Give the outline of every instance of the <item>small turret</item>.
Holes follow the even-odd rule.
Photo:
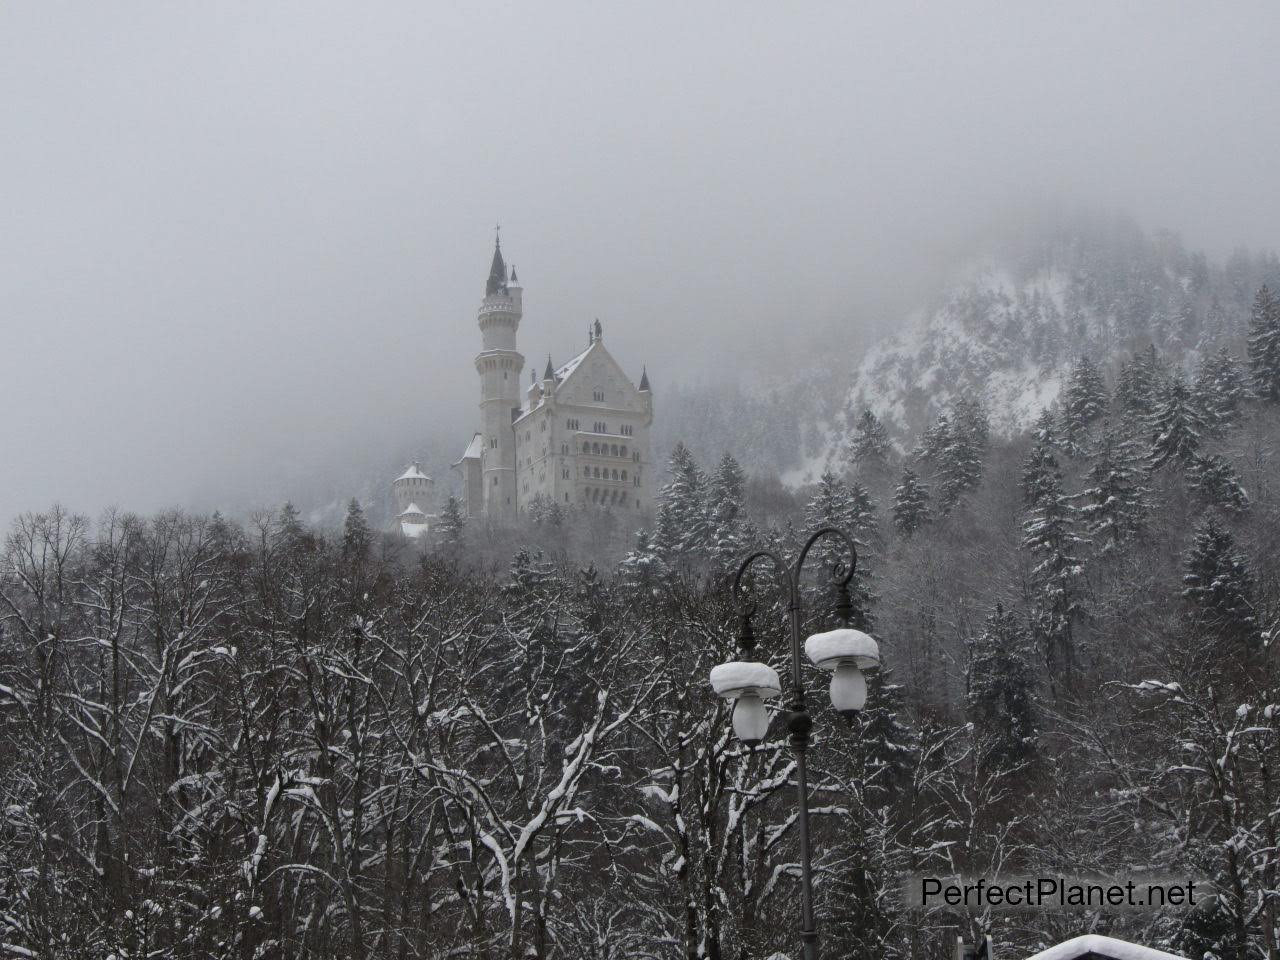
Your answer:
[[[647,375],[647,366],[642,369],[642,376],[640,380],[638,389],[641,392],[647,393],[652,391],[650,385]]]
[[[555,380],[555,373],[550,353],[548,355],[547,362],[543,376],[543,381],[551,381],[553,384]]]
[[[429,509],[434,503],[434,480],[421,471],[419,462],[415,460],[393,483],[393,492],[398,512],[402,512],[414,504],[426,505]]]

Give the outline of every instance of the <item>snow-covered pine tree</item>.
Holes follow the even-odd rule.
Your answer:
[[[1087,485],[1080,495],[1084,502],[1080,512],[1087,528],[1103,554],[1112,551],[1135,537],[1141,530],[1148,510],[1147,491],[1142,481],[1141,461],[1136,445],[1130,440],[1117,439],[1107,425],[1103,425],[1101,445],[1087,476]]]
[[[908,467],[904,471],[895,492],[893,508],[893,522],[896,529],[905,537],[910,538],[930,519],[929,498],[928,488],[922,481],[917,473]]]
[[[846,459],[850,468],[856,471],[881,469],[887,463],[891,450],[888,432],[881,420],[870,409],[866,409],[857,420],[846,446]]]
[[[1238,550],[1234,535],[1211,514],[1197,530],[1194,543],[1186,556],[1183,595],[1192,609],[1196,622],[1200,627],[1212,630],[1224,638],[1245,641],[1257,639],[1258,627],[1254,597],[1254,580],[1246,558]]]
[[[1033,760],[1037,750],[1038,730],[1034,672],[1031,666],[1031,639],[1013,613],[997,604],[996,610],[987,617],[983,631],[970,645],[970,656],[966,678],[966,695],[969,717],[975,728],[975,740],[981,753],[977,761],[1007,769],[1020,766]]]
[[[1204,411],[1209,427],[1219,434],[1228,429],[1238,416],[1246,394],[1245,377],[1240,364],[1224,346],[1218,351],[1203,358],[1197,374],[1193,394],[1194,403]]]
[[[349,502],[344,524],[342,543],[342,557],[345,563],[354,569],[362,568],[369,558],[373,542],[373,536],[362,508],[357,499],[352,498]]]
[[[1115,396],[1129,410],[1142,415],[1150,414],[1154,409],[1163,391],[1167,372],[1167,365],[1153,344],[1146,351],[1132,356],[1122,363],[1116,384]]]
[[[1060,468],[1055,452],[1057,442],[1053,415],[1047,408],[1038,418],[1034,431],[1035,438],[1031,449],[1023,464],[1021,483],[1025,507],[1032,509],[1038,507],[1046,495],[1055,489],[1055,483],[1060,484]]]
[[[1215,507],[1228,512],[1242,512],[1249,506],[1249,499],[1238,473],[1224,456],[1214,454],[1197,458],[1191,463],[1187,473],[1187,483],[1192,492],[1208,507]]]
[[[867,542],[864,532],[868,520],[845,481],[828,468],[821,476],[817,490],[805,507],[805,519],[810,530],[826,526],[839,528],[852,537],[858,549],[858,564],[850,591],[855,609],[863,619],[862,629],[870,629],[870,607],[875,598],[870,588],[870,575],[867,560]],[[837,561],[848,561],[844,549],[832,540],[824,539],[815,548],[816,559],[828,567]]]
[[[732,564],[744,551],[741,514],[745,493],[746,476],[737,460],[730,453],[725,453],[709,486],[707,497],[707,512],[710,524],[711,551],[723,565]]]
[[[658,494],[659,513],[666,512],[669,516],[665,531],[666,535],[675,534],[677,553],[691,553],[707,548],[711,542],[711,527],[706,503],[707,481],[692,454],[682,441],[677,441],[672,451],[668,465],[669,479]],[[663,548],[668,546],[664,541]]]
[[[459,545],[462,541],[465,523],[461,502],[456,496],[450,495],[446,501],[436,525],[438,541],[442,546],[453,547]]]
[[[1147,460],[1148,468],[1153,471],[1176,459],[1186,466],[1193,462],[1198,453],[1207,425],[1205,417],[1195,404],[1185,380],[1178,372],[1170,380],[1152,421],[1152,441]]]
[[[1252,307],[1248,345],[1248,355],[1255,394],[1261,399],[1272,403],[1280,402],[1280,302],[1264,284],[1257,292]]]
[[[1030,575],[1034,591],[1034,625],[1044,644],[1047,662],[1052,671],[1064,670],[1069,683],[1074,669],[1074,625],[1082,612],[1083,563],[1078,551],[1089,542],[1076,533],[1077,512],[1062,487],[1061,473],[1051,455],[1040,454],[1036,458],[1030,481],[1024,476],[1024,494],[1031,506],[1023,525],[1023,546],[1036,561]]]
[[[1079,453],[1088,428],[1105,414],[1108,401],[1106,386],[1101,373],[1095,361],[1087,355],[1080,355],[1071,372],[1067,387],[1062,396],[1061,421],[1062,433],[1066,449],[1072,453]]]
[[[953,405],[951,416],[939,416],[935,426],[924,438],[924,450],[934,466],[937,477],[939,507],[944,514],[950,512],[966,492],[976,486],[982,478],[983,462],[989,440],[989,422],[985,409],[978,403],[962,398]]]

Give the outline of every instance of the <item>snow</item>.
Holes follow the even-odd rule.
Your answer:
[[[780,695],[781,689],[778,672],[764,663],[736,661],[718,665],[712,669],[710,676],[711,685],[717,694],[723,697],[735,696],[752,689],[764,698]]]
[[[1090,934],[1077,937],[1035,954],[1026,960],[1071,960],[1090,954],[1096,954],[1116,960],[1186,960],[1177,955],[1110,937]]]
[[[870,635],[854,629],[842,628],[812,635],[805,642],[805,653],[813,663],[823,669],[834,670],[839,659],[854,658],[858,666],[865,669],[878,666],[880,657],[877,643]]]
[[[555,370],[555,377],[557,381],[562,381],[572,374],[595,345],[598,341],[594,341],[591,345],[560,367]]]
[[[455,465],[469,459],[480,459],[483,451],[483,437],[481,433],[477,432],[473,436],[460,459]]]
[[[397,478],[397,482],[401,480],[416,479],[430,480],[430,478],[421,471],[417,462],[414,462]]]

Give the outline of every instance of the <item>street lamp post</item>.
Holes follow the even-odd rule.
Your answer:
[[[854,609],[848,588],[857,564],[857,549],[851,537],[836,527],[823,527],[812,533],[792,566],[771,550],[759,550],[746,557],[738,569],[732,590],[739,605],[739,646],[744,660],[717,665],[711,672],[711,683],[718,696],[734,700],[733,726],[736,733],[748,746],[760,743],[767,733],[769,718],[763,702],[782,693],[777,672],[766,664],[750,659],[756,644],[751,620],[758,606],[744,588],[744,579],[756,561],[769,560],[786,587],[791,645],[791,687],[784,711],[790,743],[796,759],[797,796],[799,805],[798,834],[801,868],[802,943],[804,960],[819,960],[813,902],[806,758],[813,723],[805,703],[801,656],[802,601],[800,582],[803,566],[813,546],[826,537],[837,540],[848,551],[848,560],[838,559],[830,570],[830,584],[835,590],[840,628],[810,636],[804,644],[805,652],[816,667],[833,672],[830,689],[833,706],[845,716],[854,716],[866,703],[865,671],[879,665],[879,652],[875,639],[851,626]]]

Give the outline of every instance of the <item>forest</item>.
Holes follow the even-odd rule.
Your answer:
[[[820,936],[828,957],[950,957],[956,937],[990,933],[1011,957],[1083,932],[1106,932],[1197,958],[1274,957],[1280,947],[1280,693],[1272,641],[1280,618],[1280,302],[1263,286],[1242,329],[1187,368],[1151,344],[1117,356],[1078,355],[1059,401],[1024,435],[996,438],[982,397],[959,397],[904,451],[870,409],[852,417],[838,459],[814,487],[794,490],[746,473],[733,456],[675,445],[653,525],[631,532],[608,514],[544,509],[511,529],[464,522],[454,503],[435,542],[422,550],[377,533],[354,501],[340,530],[308,528],[291,506],[239,522],[217,515],[107,513],[93,522],[62,507],[19,517],[5,539],[0,582],[0,950],[17,957],[755,958],[794,954],[798,921],[794,764],[778,726],[758,748],[740,745],[706,679],[712,665],[736,657],[730,574],[749,547],[772,546],[791,556],[809,528],[834,523],[857,537],[856,616],[882,645],[867,707],[851,723],[828,709],[821,675],[808,673],[816,739],[809,753]],[[901,896],[905,876],[1132,875],[1146,871],[1208,880],[1213,891],[1196,910],[1081,914],[921,911]],[[756,578],[758,653],[782,668],[785,616],[777,586]],[[815,570],[806,628],[829,627],[831,605]]]

